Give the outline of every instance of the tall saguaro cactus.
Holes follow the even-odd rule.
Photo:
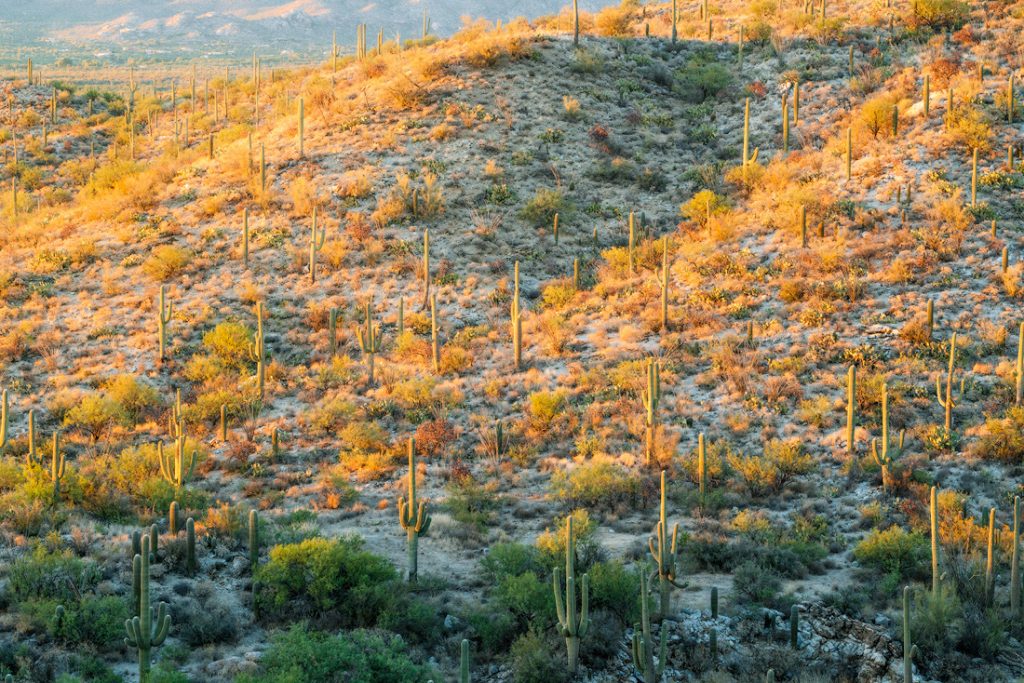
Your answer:
[[[668,261],[667,236],[663,239],[661,298],[661,327],[662,331],[668,331],[669,326],[668,317],[669,289],[669,272]]]
[[[888,400],[888,393],[887,384],[883,384],[881,409],[882,413],[881,423],[882,437],[882,445],[879,451],[877,439],[873,439],[871,443],[871,455],[881,470],[883,490],[889,492],[891,485],[891,467],[895,459],[899,457],[904,447],[905,431],[900,432],[897,445],[893,446],[890,442],[889,435]]]
[[[436,374],[440,374],[441,370],[441,362],[437,311],[437,295],[435,293],[431,295],[430,305],[431,321],[431,337],[432,359],[433,369]]]
[[[847,394],[847,446],[848,454],[852,457],[855,453],[855,427],[856,405],[856,365],[850,365],[848,371]]]
[[[660,363],[649,357],[647,364],[647,388],[642,391],[641,397],[645,412],[645,452],[647,465],[651,465],[654,457],[655,435],[657,427],[657,413],[660,403],[661,396],[660,379]]]
[[[951,337],[944,393],[942,389],[939,377],[936,377],[936,395],[938,403],[944,410],[944,425],[947,433],[952,432],[953,418],[953,408],[958,405],[959,399],[954,397],[954,384],[953,380],[956,358],[956,345],[957,335],[954,331]],[[959,394],[962,399],[965,386],[965,378],[961,378]]]
[[[178,490],[190,479],[193,473],[197,458],[197,450],[193,449],[190,455],[186,459],[186,439],[183,432],[175,441],[174,452],[165,454],[162,442],[158,442],[158,453],[161,475],[164,479]]]
[[[60,494],[60,483],[64,476],[65,472],[65,457],[60,448],[60,431],[58,430],[53,433],[51,460],[48,472],[46,473],[52,484],[52,501],[55,506],[59,502]]]
[[[580,29],[579,14],[578,0],[573,0],[574,30],[574,47],[579,48]]]
[[[262,301],[256,303],[257,331],[254,338],[254,342],[250,344],[249,349],[250,358],[256,363],[256,380],[259,400],[263,402],[265,391],[265,367],[266,363],[265,352],[265,343],[263,323],[263,304]]]
[[[318,234],[318,219],[316,206],[314,205],[312,215],[312,222],[309,249],[309,269],[310,283],[316,283],[316,261],[317,255],[324,245],[326,237],[326,229],[320,229]]]
[[[660,518],[655,527],[655,536],[648,539],[648,547],[657,569],[660,602],[659,615],[661,619],[667,619],[670,614],[671,587],[682,589],[685,585],[677,581],[677,570],[679,555],[677,547],[678,533],[678,524],[674,524],[670,534],[668,529],[666,499],[666,472],[662,469],[661,477]]]
[[[742,155],[742,172],[744,183],[748,178],[748,167],[756,163],[759,151],[756,147],[751,155],[749,150],[750,144],[750,98],[746,98],[744,108],[743,144]]]
[[[424,229],[423,240],[423,251],[422,264],[424,283],[424,291],[423,308],[425,309],[429,306],[431,289],[430,284],[430,248],[429,229]]]
[[[658,658],[656,663],[654,659],[654,645],[647,597],[648,593],[647,568],[642,566],[640,573],[640,587],[641,623],[635,625],[631,645],[632,656],[634,664],[637,670],[644,678],[645,683],[657,683],[663,679],[667,656],[667,629],[663,621],[659,635]]]
[[[158,298],[157,307],[158,336],[159,348],[159,361],[163,362],[166,357],[167,333],[167,326],[171,319],[173,312],[173,304],[166,301],[166,285],[161,285]]]
[[[555,567],[553,575],[553,590],[559,627],[566,643],[569,673],[574,676],[577,671],[580,639],[586,635],[590,625],[589,612],[589,577],[584,573],[581,579],[581,603],[577,612],[576,595],[575,546],[572,515],[567,517],[566,536],[566,556],[564,589],[561,568]]]
[[[514,288],[510,312],[512,333],[514,367],[517,371],[521,369],[522,363],[522,315],[520,307],[520,290],[519,263],[517,260],[514,265]]]
[[[417,498],[416,481],[415,440],[410,437],[408,444],[409,477],[408,484],[408,498],[400,497],[398,501],[398,513],[400,526],[406,531],[407,537],[408,572],[408,582],[416,582],[418,575],[418,538],[428,532],[432,517],[426,513],[426,502]]]
[[[152,648],[162,645],[169,631],[171,620],[166,603],[160,602],[155,609],[150,606],[150,556],[151,552],[150,537],[144,534],[141,539],[141,552],[133,557],[133,573],[139,577],[139,614],[125,621],[126,636],[125,641],[126,645],[137,649],[139,658],[139,680],[146,681],[149,672]]]
[[[363,329],[357,327],[356,332],[360,347],[367,361],[370,383],[374,383],[375,355],[381,351],[382,333],[379,326],[374,325],[372,314],[372,297],[367,303],[365,307],[365,321]]]

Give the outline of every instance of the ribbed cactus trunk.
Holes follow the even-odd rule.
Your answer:
[[[580,29],[578,0],[573,0],[574,28],[574,47],[578,48],[579,46]]]
[[[848,370],[847,403],[847,447],[848,453],[852,458],[855,454],[855,425],[856,403],[856,366],[851,365]]]
[[[421,534],[427,533],[432,518],[426,512],[426,503],[417,499],[416,480],[415,439],[409,438],[408,445],[409,478],[408,487],[408,499],[399,498],[398,505],[398,512],[400,525],[407,533],[407,550],[408,582],[417,582],[418,574],[418,539]]]
[[[519,263],[517,260],[514,265],[514,288],[511,309],[511,318],[513,345],[514,368],[518,371],[522,366],[522,320],[519,297],[520,293]]]

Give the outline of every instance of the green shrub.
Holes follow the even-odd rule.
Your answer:
[[[478,643],[477,652],[485,657],[492,657],[505,651],[519,632],[516,620],[512,614],[506,610],[499,609],[494,605],[483,605],[463,615],[473,634],[472,639]]]
[[[169,279],[182,272],[191,260],[191,253],[185,249],[171,245],[160,245],[154,249],[142,264],[143,271],[152,278],[160,281]]]
[[[732,75],[729,69],[716,62],[702,63],[698,60],[691,60],[686,67],[678,71],[678,88],[683,96],[691,101],[702,102],[716,95],[728,87],[732,82]]]
[[[510,658],[513,671],[512,683],[566,683],[570,680],[567,667],[564,659],[565,655],[560,650],[559,644],[546,639],[536,631],[531,630],[516,640],[511,647]]]
[[[958,0],[914,0],[905,20],[910,28],[953,29],[959,29],[969,18],[970,9],[968,3]]]
[[[736,594],[746,601],[759,605],[771,606],[782,587],[780,579],[776,574],[757,563],[749,561],[740,565],[736,570],[733,576],[733,583]]]
[[[50,599],[60,602],[69,603],[77,599],[78,594],[92,590],[102,577],[102,572],[94,562],[75,557],[70,550],[49,549],[45,544],[40,543],[33,548],[32,552],[11,562],[8,578],[7,592],[14,604],[34,598],[41,599]]]
[[[550,227],[553,223],[555,213],[560,214],[560,221],[564,222],[570,210],[571,206],[560,190],[541,188],[536,193],[532,199],[521,210],[519,215],[533,227]]]
[[[552,586],[546,575],[539,575],[531,570],[522,574],[506,576],[499,582],[494,591],[495,599],[499,607],[507,611],[515,617],[521,629],[535,625],[543,629],[553,625],[556,617],[554,604],[551,596]]]
[[[976,457],[987,460],[994,460],[1010,463],[1019,463],[1024,462],[1024,407],[1015,406],[1008,409],[1004,418],[991,418],[986,421],[984,430],[979,439],[972,444],[971,453]]]
[[[203,335],[203,343],[207,350],[226,367],[240,370],[249,366],[249,352],[253,337],[252,332],[244,325],[234,322],[222,322]]]
[[[255,579],[258,589],[256,600],[259,613],[265,618],[274,621],[312,616],[318,621],[350,628],[374,626],[381,612],[386,609],[401,591],[397,573],[388,560],[364,550],[361,538],[351,536],[335,539],[311,538],[295,544],[274,546],[270,551],[270,558],[257,572]]]
[[[961,604],[955,590],[946,583],[940,583],[938,592],[934,593],[930,590],[918,590],[915,596],[912,623],[912,632],[915,642],[923,654],[937,656],[948,651],[956,644],[962,632],[963,626],[962,616],[963,612]]]
[[[126,421],[127,416],[119,404],[111,398],[95,393],[90,393],[81,397],[80,401],[65,414],[63,422],[65,426],[79,429],[89,435],[94,442],[101,438],[114,423]]]
[[[130,425],[134,425],[148,411],[159,405],[159,398],[155,388],[132,375],[126,374],[120,374],[104,382],[103,389],[108,398],[115,403]]]
[[[639,575],[636,571],[629,569],[619,560],[606,562],[598,562],[588,569],[590,588],[590,606],[592,611],[603,609],[613,614],[623,623],[632,624],[640,618],[640,606],[637,597],[639,593]]]
[[[119,647],[119,640],[123,637],[125,620],[130,617],[128,605],[123,598],[115,596],[95,596],[88,593],[79,600],[60,601],[51,599],[30,599],[21,604],[21,615],[36,627],[46,631],[53,638],[76,645],[84,643],[102,651]],[[64,616],[59,620],[55,617],[58,604],[64,606]]]
[[[867,537],[858,543],[853,552],[854,558],[863,565],[880,573],[889,574],[905,579],[919,577],[930,556],[929,542],[918,532],[908,532],[894,524],[889,529],[882,531],[876,529],[871,531]]]
[[[309,630],[307,626],[300,624],[272,637],[270,646],[260,660],[261,670],[258,676],[244,675],[236,679],[238,683],[331,683],[343,680],[347,683],[419,683],[438,676],[430,668],[416,664],[409,658],[406,645],[399,636],[382,632],[358,630],[336,635]]]
[[[641,502],[641,485],[638,477],[615,462],[592,460],[578,465],[568,471],[559,471],[553,474],[551,481],[552,490],[556,496],[573,507],[613,508],[620,506],[637,507]]]

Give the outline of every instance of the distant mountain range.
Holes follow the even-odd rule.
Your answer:
[[[29,2],[7,2],[0,19],[0,38],[16,46],[72,46],[100,53],[106,50],[140,50],[154,54],[209,53],[249,53],[254,47],[265,54],[302,54],[327,49],[332,32],[337,31],[339,45],[352,46],[357,23],[366,23],[371,36],[382,27],[387,38],[420,36],[424,10],[429,16],[432,34],[446,36],[458,30],[463,17],[507,20],[521,15],[530,18],[557,12],[570,4],[570,0],[519,0],[513,3],[495,0],[79,0],[33,0]],[[614,0],[580,0],[581,9],[592,10],[618,3]]]

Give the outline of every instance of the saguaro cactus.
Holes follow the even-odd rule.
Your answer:
[[[953,419],[953,408],[957,406],[959,399],[954,398],[953,381],[956,357],[956,344],[957,334],[953,333],[950,340],[949,360],[946,375],[944,398],[939,377],[936,377],[936,395],[939,405],[944,409],[945,419],[944,427],[947,433],[952,431]],[[959,394],[962,399],[964,391],[966,378],[961,378]]]
[[[972,155],[971,191],[971,206],[976,208],[977,202],[978,165],[978,150],[975,146]]]
[[[628,218],[628,264],[629,274],[632,275],[635,273],[635,219],[634,212],[630,211]]]
[[[329,312],[329,342],[330,354],[333,359],[337,354],[337,322],[339,314],[339,310],[336,308],[331,308]]]
[[[250,567],[250,572],[254,574],[259,564],[259,553],[260,549],[259,530],[259,516],[257,510],[250,510],[248,517],[248,548]]]
[[[197,450],[193,449],[186,462],[186,439],[183,433],[175,441],[174,452],[165,454],[162,442],[158,442],[158,454],[161,476],[177,490],[181,488],[192,476],[197,458]]]
[[[856,365],[850,365],[848,371],[847,402],[847,446],[848,454],[852,457],[855,453],[855,427],[856,405]]]
[[[430,305],[431,319],[432,358],[433,367],[435,374],[440,374],[441,370],[440,357],[440,349],[438,329],[437,310],[437,297],[435,292],[431,297]]]
[[[146,681],[150,668],[151,649],[162,645],[169,631],[171,618],[167,611],[167,603],[160,602],[155,609],[150,606],[150,538],[144,535],[141,540],[141,552],[135,555],[133,562],[133,572],[140,577],[139,586],[139,614],[125,621],[126,636],[125,640],[126,646],[138,648],[139,662],[139,680]]]
[[[65,473],[65,457],[60,448],[60,431],[58,430],[53,433],[51,461],[49,469],[47,473],[52,485],[52,501],[55,506],[59,502],[60,492],[60,483]]]
[[[677,4],[677,0],[672,0],[671,21],[671,43],[674,45],[677,41],[677,23],[678,17]]]
[[[426,513],[426,502],[417,499],[416,479],[415,441],[411,437],[408,442],[409,479],[408,484],[408,498],[400,497],[398,501],[398,513],[400,526],[406,531],[407,537],[408,572],[408,582],[416,582],[418,574],[418,538],[428,532],[432,517]]]
[[[317,253],[324,247],[326,236],[326,230],[322,229],[318,232],[317,209],[315,205],[313,208],[309,252],[309,274],[311,283],[315,283],[316,279],[316,259]]]
[[[193,517],[186,518],[185,526],[186,532],[186,571],[190,574],[194,574],[197,570],[198,566],[196,557],[195,542],[195,526]]]
[[[878,447],[877,439],[872,439],[871,446],[872,457],[879,466],[881,470],[883,490],[889,492],[891,485],[891,467],[893,463],[901,454],[904,446],[905,431],[901,430],[896,447],[892,445],[889,438],[888,395],[887,384],[883,384],[881,409],[882,413],[881,425],[882,433],[882,446],[880,451]]]
[[[674,524],[670,535],[667,520],[666,491],[666,472],[662,469],[661,477],[660,518],[654,529],[654,537],[648,539],[649,551],[656,565],[659,584],[659,592],[660,602],[659,615],[662,620],[667,619],[671,613],[670,606],[672,586],[683,590],[685,584],[677,582],[677,568],[679,552],[677,548],[678,532],[678,524]]]
[[[641,623],[635,624],[631,646],[633,662],[637,670],[644,678],[645,683],[656,683],[663,679],[667,656],[667,629],[664,621],[660,629],[657,663],[654,659],[654,641],[651,630],[651,621],[649,612],[647,596],[648,592],[647,567],[642,567],[640,573],[640,587]]]
[[[752,155],[749,153],[750,123],[750,98],[745,98],[744,118],[742,160],[742,171],[744,183],[748,177],[748,167],[756,162],[759,153],[759,149],[755,148]]]
[[[158,298],[157,307],[158,331],[159,354],[158,361],[163,362],[166,357],[167,333],[167,325],[170,321],[173,313],[173,304],[166,301],[166,285],[161,285]]]
[[[374,380],[374,361],[376,354],[381,351],[382,333],[379,327],[374,325],[372,315],[372,297],[367,303],[365,307],[365,321],[363,330],[357,327],[356,332],[360,347],[367,361],[369,376],[369,380],[372,384]]]
[[[642,393],[641,397],[645,412],[645,449],[647,465],[651,465],[654,457],[655,434],[657,427],[657,411],[660,404],[661,393],[660,384],[660,362],[656,362],[652,357],[647,360],[647,387]]]
[[[573,533],[573,520],[570,514],[567,519],[566,534],[566,548],[565,581],[563,589],[562,574],[560,568],[556,567],[553,574],[553,590],[559,627],[566,643],[569,673],[574,676],[577,670],[580,639],[585,636],[589,628],[589,577],[584,573],[581,580],[581,600],[578,614],[576,600],[575,543]]]
[[[423,237],[423,251],[422,264],[424,283],[424,291],[423,308],[425,309],[429,305],[431,288],[430,285],[430,250],[429,229],[425,229]]]
[[[580,27],[579,16],[578,0],[573,0],[572,7],[573,5],[574,27],[574,47],[579,48]]]
[[[168,513],[168,527],[169,533],[173,536],[177,536],[178,528],[177,524],[179,516],[178,509],[178,505],[176,501],[170,501]]]
[[[928,74],[925,74],[924,77],[922,90],[923,112],[925,118],[928,118],[930,111],[930,78]]]
[[[911,626],[910,622],[911,616],[910,604],[911,586],[905,586],[903,590],[903,653],[904,683],[913,683],[913,665],[912,660],[918,653],[918,649],[916,645],[911,642]]]
[[[263,323],[263,304],[260,300],[256,305],[257,331],[254,337],[254,341],[249,346],[249,351],[250,357],[256,364],[256,380],[259,400],[263,401],[265,393],[265,343]]]
[[[661,327],[662,331],[667,331],[669,326],[668,319],[669,287],[669,274],[667,244],[667,235],[663,240],[662,269],[661,296]]]
[[[521,369],[522,363],[522,315],[520,307],[520,294],[519,263],[517,260],[514,265],[514,288],[511,306],[511,320],[513,347],[514,367],[517,371]]]

